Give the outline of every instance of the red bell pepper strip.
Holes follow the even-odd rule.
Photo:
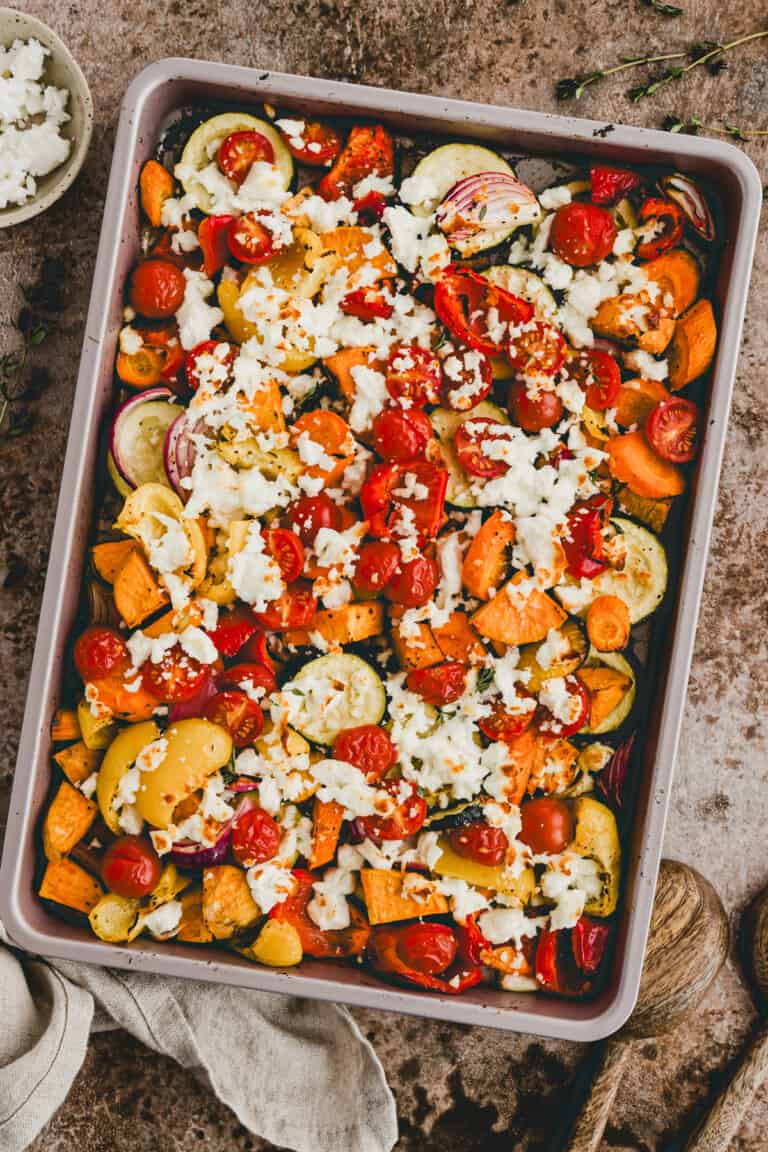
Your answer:
[[[269,918],[290,923],[298,932],[304,953],[315,958],[335,959],[360,955],[366,948],[371,930],[363,913],[354,905],[350,906],[351,923],[349,928],[324,931],[317,927],[307,912],[307,906],[312,898],[312,888],[315,881],[321,878],[319,873],[315,874],[303,869],[293,869],[292,873],[297,882],[297,888],[294,894],[272,908],[269,913]]]
[[[586,974],[594,974],[600,966],[611,930],[611,925],[583,914],[571,931],[571,943],[574,957],[577,967]]]
[[[575,505],[568,515],[568,535],[562,542],[566,557],[568,572],[577,578],[592,579],[606,569],[602,532],[610,513],[612,506],[612,498],[599,495]]]
[[[444,271],[435,285],[434,296],[434,308],[441,321],[458,340],[487,355],[497,355],[503,352],[509,340],[509,328],[528,322],[533,315],[533,307],[530,303],[495,285],[470,269],[451,264]]]
[[[591,191],[591,196],[593,203],[600,205],[612,204],[640,185],[640,179],[637,173],[625,169],[602,165],[590,167]]]
[[[364,519],[369,521],[369,535],[386,541],[397,537],[402,509],[408,509],[413,513],[415,526],[422,541],[433,539],[437,534],[444,520],[444,508],[448,477],[447,469],[425,461],[413,461],[403,464],[385,463],[375,467],[364,483],[360,496]],[[396,491],[405,489],[409,477],[414,477],[413,488],[426,488],[426,495],[417,497],[397,496]]]
[[[227,264],[230,252],[227,240],[228,229],[234,217],[230,215],[211,215],[204,218],[201,222],[198,229],[198,239],[203,255],[203,266],[206,276],[210,277],[217,273]]]
[[[357,289],[344,296],[339,305],[341,311],[365,321],[371,321],[377,318],[389,319],[394,311],[393,307],[375,287],[370,286]]]
[[[682,240],[686,218],[681,208],[671,200],[660,198],[648,198],[641,206],[639,214],[641,222],[656,225],[661,231],[639,244],[635,255],[641,260],[653,260],[666,251],[676,246]]]
[[[398,944],[402,935],[410,929],[408,924],[378,926],[372,930],[368,945],[368,958],[377,972],[395,977],[398,981],[445,994],[456,995],[480,983],[483,975],[482,967],[470,957],[467,936],[459,929],[455,929],[458,947],[455,959],[446,971],[438,975],[421,972],[410,966],[402,959],[398,951]]]

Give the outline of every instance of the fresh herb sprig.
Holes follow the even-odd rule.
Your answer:
[[[556,98],[560,101],[571,99],[580,99],[589,86],[611,75],[615,74],[644,65],[685,58],[686,52],[675,52],[658,55],[639,57],[621,57],[621,63],[606,69],[601,69],[573,78],[560,79],[556,86]]]
[[[14,322],[14,327],[21,337],[20,347],[0,354],[0,434],[8,438],[19,437],[34,422],[30,402],[42,393],[51,381],[47,368],[30,363],[34,350],[44,343],[55,326],[56,314],[61,312],[65,305],[65,268],[62,260],[55,258],[44,258],[35,282],[22,288],[24,302]]]
[[[676,18],[683,14],[683,9],[679,7],[662,2],[662,0],[642,0],[642,3],[647,7],[651,8],[659,14],[669,18]]]
[[[672,133],[682,133],[696,135],[701,129],[711,134],[726,135],[738,140],[742,141],[757,137],[768,136],[768,129],[743,128],[739,126],[731,124],[714,125],[704,123],[699,117],[694,114],[688,120],[669,114],[662,123],[663,128]]]
[[[735,39],[725,44],[709,42],[694,45],[688,52],[689,61],[687,65],[669,68],[649,80],[646,84],[630,89],[629,96],[635,103],[654,94],[667,84],[683,78],[695,68],[705,66],[711,75],[717,75],[728,65],[723,56],[728,52],[742,45],[768,36],[768,29]]]

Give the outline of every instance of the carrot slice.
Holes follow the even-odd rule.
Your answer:
[[[634,378],[623,383],[618,394],[615,404],[615,420],[621,426],[628,427],[634,424],[643,425],[651,409],[662,400],[669,399],[670,394],[661,382],[640,378]]]
[[[711,302],[702,298],[680,317],[669,353],[669,377],[672,390],[679,390],[706,372],[713,361],[717,339],[717,329]]]
[[[700,279],[700,271],[698,262],[694,256],[685,249],[677,248],[663,254],[654,260],[644,265],[644,270],[647,277],[658,284],[663,298],[667,293],[673,297],[675,314],[679,316],[695,301],[698,294]]]
[[[625,484],[638,495],[656,499],[679,495],[684,491],[685,483],[683,474],[677,466],[661,458],[648,444],[642,432],[636,431],[609,440],[606,446],[609,456],[609,467],[611,475],[620,482]]]
[[[488,599],[491,589],[499,587],[506,573],[508,550],[515,538],[515,528],[513,522],[502,514],[501,510],[496,510],[483,524],[471,544],[465,556],[462,568],[462,580],[465,588],[471,595],[484,600]]]
[[[622,599],[614,595],[606,594],[596,598],[589,607],[586,616],[586,624],[588,636],[591,643],[598,651],[615,651],[623,649],[629,641],[631,624],[628,607]]]
[[[160,227],[162,222],[162,207],[164,202],[174,194],[174,181],[171,173],[155,160],[149,160],[143,165],[139,180],[140,198],[141,206],[151,225],[155,227]]]

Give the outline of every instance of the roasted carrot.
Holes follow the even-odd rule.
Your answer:
[[[515,534],[514,523],[499,510],[495,510],[483,524],[471,544],[465,556],[462,568],[462,580],[465,588],[471,595],[481,599],[488,599],[491,589],[500,587],[506,574],[508,563],[508,550],[514,540]]]
[[[313,828],[311,852],[308,865],[310,869],[316,869],[329,863],[334,858],[344,817],[344,808],[335,801],[322,801],[315,797],[313,809]]]
[[[712,306],[709,300],[702,298],[695,304],[678,320],[675,335],[669,353],[669,380],[673,390],[679,390],[703,374],[709,367],[714,357],[717,338],[717,328]]]
[[[643,425],[651,409],[662,400],[669,399],[670,394],[660,382],[642,378],[636,378],[625,381],[621,387],[615,405],[615,421],[623,427],[629,427],[634,424]]]
[[[679,495],[685,490],[684,476],[677,466],[663,459],[650,447],[640,430],[610,439],[606,446],[609,456],[609,469],[613,478],[628,485],[630,489],[638,495],[653,498],[661,498]]]
[[[139,180],[141,207],[153,227],[160,227],[162,222],[162,208],[165,201],[173,195],[174,187],[174,181],[171,173],[155,160],[149,160],[143,165]]]
[[[699,264],[695,257],[685,249],[676,248],[643,265],[647,278],[658,284],[663,297],[670,293],[674,300],[674,311],[677,316],[686,311],[696,299],[699,290],[700,276]]]
[[[586,616],[586,624],[588,636],[591,643],[598,651],[615,651],[623,649],[629,641],[631,624],[628,607],[622,599],[614,595],[606,594],[596,598],[589,607]]]

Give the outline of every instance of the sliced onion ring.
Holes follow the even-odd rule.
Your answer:
[[[174,411],[179,412],[176,395],[168,387],[156,386],[133,395],[119,407],[114,417],[110,431],[109,449],[115,468],[127,485],[134,488],[154,477],[153,472],[159,471],[160,457],[147,438],[139,416],[139,410],[149,403],[157,405],[154,411],[155,424],[163,428],[168,422],[172,426],[180,417],[173,418]]]
[[[170,860],[179,867],[194,870],[221,864],[228,855],[233,827],[239,816],[258,806],[258,798],[250,794],[244,794],[238,802],[233,817],[221,826],[220,833],[214,845],[204,846],[190,840],[184,840],[174,843],[169,854]]]
[[[716,231],[713,217],[704,194],[694,180],[681,173],[675,173],[660,178],[659,185],[666,196],[673,200],[683,212],[694,231],[705,241],[711,242],[715,239]]]
[[[438,208],[436,214],[437,225],[447,236],[452,246],[464,254],[469,254],[475,246],[488,247],[498,233],[498,243],[515,228],[534,222],[540,218],[541,212],[536,196],[528,187],[509,174],[501,172],[485,172],[468,176],[454,185]]]
[[[202,431],[202,425],[200,421],[191,427],[187,412],[183,412],[170,426],[166,434],[164,445],[164,465],[169,481],[176,492],[184,499],[188,494],[181,481],[191,475],[196,456],[196,447],[191,435]]]

